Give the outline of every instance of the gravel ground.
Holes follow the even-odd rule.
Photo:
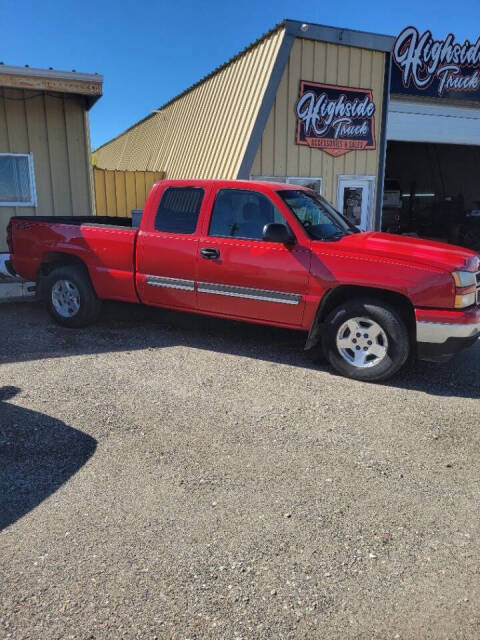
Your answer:
[[[311,365],[302,350],[303,334],[125,305],[109,304],[95,328],[74,331],[57,327],[37,304],[0,305],[0,529],[0,637],[19,639],[175,638],[180,639],[422,639],[480,638],[479,417],[480,343],[445,366],[419,363],[388,384],[368,385],[336,377],[325,364]]]

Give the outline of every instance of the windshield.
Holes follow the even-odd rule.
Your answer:
[[[315,240],[336,240],[346,235],[360,231],[338,212],[322,197],[313,192],[301,190],[282,190],[277,192],[305,229],[310,237]]]

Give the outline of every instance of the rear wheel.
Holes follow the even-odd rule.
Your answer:
[[[55,268],[47,277],[42,289],[44,293],[48,311],[57,322],[64,326],[73,328],[87,326],[95,321],[100,311],[101,303],[94,291],[87,273],[83,267],[74,265]]]
[[[326,319],[323,344],[326,357],[337,372],[348,377],[365,381],[378,381],[385,380],[397,373],[407,360],[410,349],[409,335],[404,321],[394,308],[377,300],[360,298],[348,302],[333,310]]]

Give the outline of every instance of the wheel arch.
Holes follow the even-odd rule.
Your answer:
[[[416,339],[416,328],[414,307],[408,297],[396,291],[365,286],[349,285],[341,285],[331,289],[325,293],[320,302],[313,322],[310,329],[305,346],[306,350],[311,349],[320,341],[323,329],[323,322],[330,312],[344,302],[360,297],[366,297],[384,302],[395,309],[403,319],[407,327],[411,343],[414,344]]]
[[[95,289],[86,264],[80,257],[70,253],[53,251],[44,254],[40,265],[37,272],[37,289],[41,298],[43,295],[42,285],[45,280],[52,271],[60,267],[67,266],[77,266],[82,268],[90,280],[93,288]]]

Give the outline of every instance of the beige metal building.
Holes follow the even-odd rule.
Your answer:
[[[8,221],[12,215],[88,215],[93,213],[93,198],[88,111],[102,94],[103,77],[98,75],[0,65],[0,263],[6,256],[7,248],[5,238]]]
[[[286,20],[222,66],[124,132],[95,151],[94,162],[98,167],[111,170],[163,171],[167,178],[275,178],[298,184],[310,184],[363,228],[373,227],[380,208],[386,142],[384,120],[388,101],[391,37]]]

